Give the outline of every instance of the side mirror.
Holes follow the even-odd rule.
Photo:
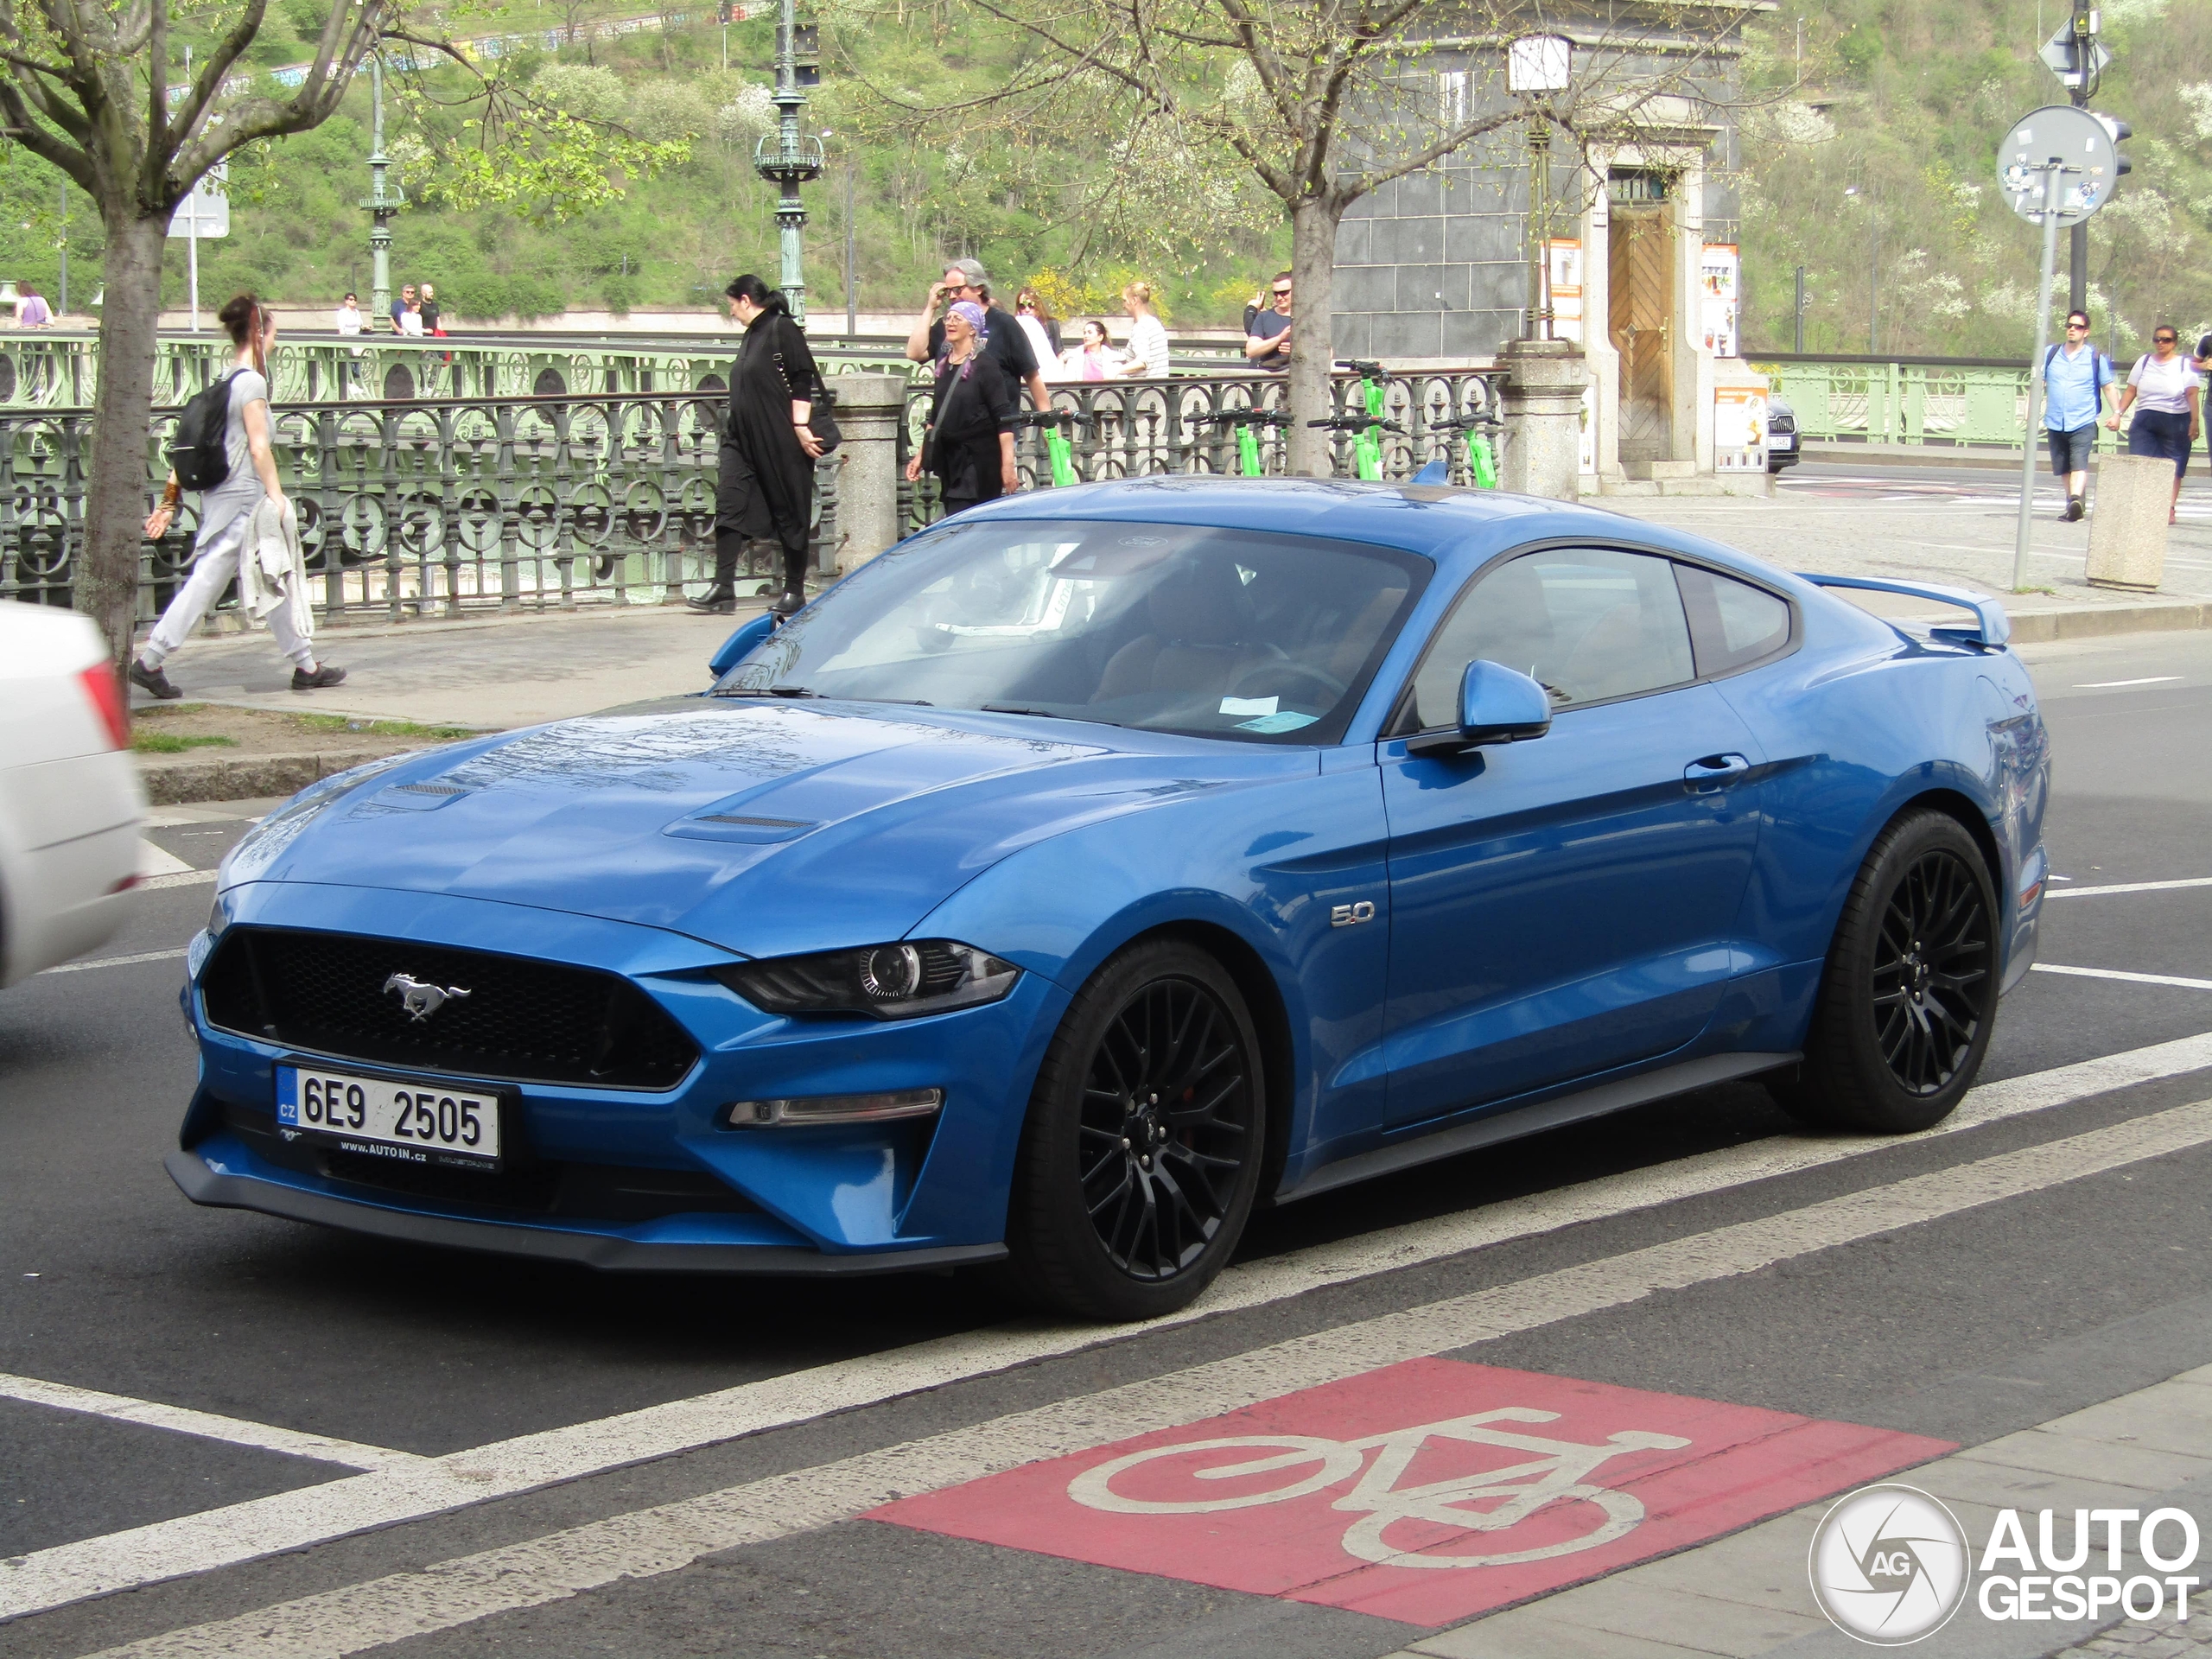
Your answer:
[[[736,629],[722,644],[709,659],[710,673],[717,681],[741,662],[774,632],[777,620],[772,613],[765,613],[749,620]]]
[[[1467,665],[1461,683],[1458,732],[1433,734],[1413,740],[1408,746],[1409,754],[1455,753],[1476,747],[1529,741],[1546,734],[1552,719],[1550,696],[1540,682],[1493,661],[1478,658]]]

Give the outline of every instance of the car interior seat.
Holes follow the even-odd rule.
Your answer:
[[[1153,587],[1145,600],[1150,631],[1123,645],[1106,664],[1095,700],[1102,702],[1132,695],[1211,696],[1226,694],[1246,671],[1277,658],[1264,646],[1248,643],[1252,629],[1251,606],[1232,562],[1217,557],[1192,562],[1170,573]]]

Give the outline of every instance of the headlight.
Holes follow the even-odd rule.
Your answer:
[[[769,1013],[798,1014],[858,1014],[881,1020],[904,1019],[995,1001],[1008,995],[1020,974],[1014,965],[968,945],[948,940],[895,943],[854,950],[745,963],[714,969],[716,978],[747,1001]]]

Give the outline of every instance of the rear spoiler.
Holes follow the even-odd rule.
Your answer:
[[[1821,587],[1890,593],[1955,607],[1972,613],[1977,620],[1974,627],[1939,627],[1930,631],[1938,638],[1989,649],[2002,648],[2012,635],[2009,618],[1999,600],[1967,589],[1892,579],[1800,573],[1802,579]]]

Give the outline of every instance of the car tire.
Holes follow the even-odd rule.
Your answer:
[[[1103,964],[1072,1000],[1039,1071],[1017,1160],[1008,1216],[1009,1279],[1024,1300],[1081,1317],[1118,1322],[1159,1317],[1188,1306],[1225,1265],[1251,1212],[1263,1161],[1267,1094],[1256,1031],[1236,983],[1216,959],[1186,942],[1160,939],[1131,946]]]
[[[1854,880],[1834,937],[1802,1062],[1794,1080],[1774,1090],[1785,1110],[1815,1127],[1906,1134],[1932,1127],[1953,1110],[1977,1075],[1990,1041],[1999,989],[1999,903],[1981,849],[1956,819],[1924,809],[1902,816],[1878,836]]]

